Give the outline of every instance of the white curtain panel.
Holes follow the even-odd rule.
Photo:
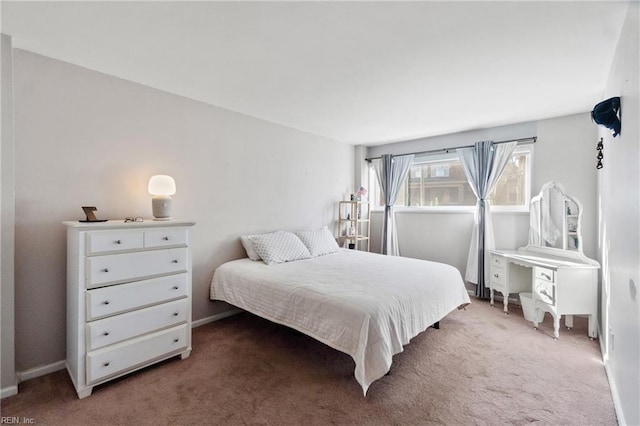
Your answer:
[[[400,191],[403,182],[407,175],[415,155],[393,156],[389,154],[385,154],[379,159],[372,160],[375,169],[379,184],[385,203],[385,207],[382,230],[382,254],[400,256],[395,221],[394,206]]]
[[[458,155],[464,168],[466,176],[473,191],[477,198],[476,210],[474,217],[474,226],[470,246],[465,277],[466,281],[477,284],[475,295],[481,298],[486,298],[486,283],[489,279],[489,269],[488,265],[489,259],[488,251],[495,248],[495,243],[490,208],[490,204],[486,198],[494,188],[510,158],[518,142],[513,142],[496,144],[491,141],[476,142],[473,147],[457,149]]]

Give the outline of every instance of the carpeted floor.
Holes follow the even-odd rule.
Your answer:
[[[79,401],[65,370],[19,384],[19,395],[2,400],[2,415],[30,419],[39,424],[62,425],[134,424],[225,425],[248,424],[281,425],[363,424],[368,425],[417,425],[438,424],[455,425],[538,424],[561,425],[616,425],[615,412],[597,341],[591,341],[586,334],[586,318],[576,318],[573,331],[561,329],[559,342],[552,339],[552,320],[548,313],[539,331],[534,331],[517,306],[512,306],[510,316],[504,316],[500,308],[492,309],[487,302],[474,300],[467,310],[453,312],[442,321],[440,330],[430,329],[413,339],[404,352],[395,356],[390,374],[374,383],[365,399],[353,375],[354,363],[351,358],[299,333],[248,314],[241,314],[194,329],[192,356],[185,360],[172,359],[95,388],[92,396]]]

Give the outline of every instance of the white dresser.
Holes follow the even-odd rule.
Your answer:
[[[193,222],[146,220],[142,222],[109,221],[100,223],[63,222],[67,227],[67,354],[66,365],[79,398],[89,397],[94,386],[159,361],[179,355],[184,359],[191,353],[191,261],[190,232]]]

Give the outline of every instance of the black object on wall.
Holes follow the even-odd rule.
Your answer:
[[[591,113],[592,120],[597,124],[612,130],[613,136],[614,138],[621,132],[620,105],[620,97],[613,97],[603,101],[595,105]]]
[[[602,159],[604,158],[603,153],[603,138],[600,138],[599,142],[597,144],[596,149],[598,152],[596,157],[598,161],[596,167],[599,171],[603,166]]]

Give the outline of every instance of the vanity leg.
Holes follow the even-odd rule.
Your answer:
[[[493,307],[494,307],[494,289],[492,288],[490,288],[490,306]]]
[[[560,319],[560,315],[554,315],[554,339],[557,340],[559,339],[559,335]]]
[[[508,309],[508,294],[503,297],[504,310],[504,314],[507,315],[509,314]]]
[[[565,326],[567,330],[572,330],[573,326],[573,315],[565,315],[564,320]]]

